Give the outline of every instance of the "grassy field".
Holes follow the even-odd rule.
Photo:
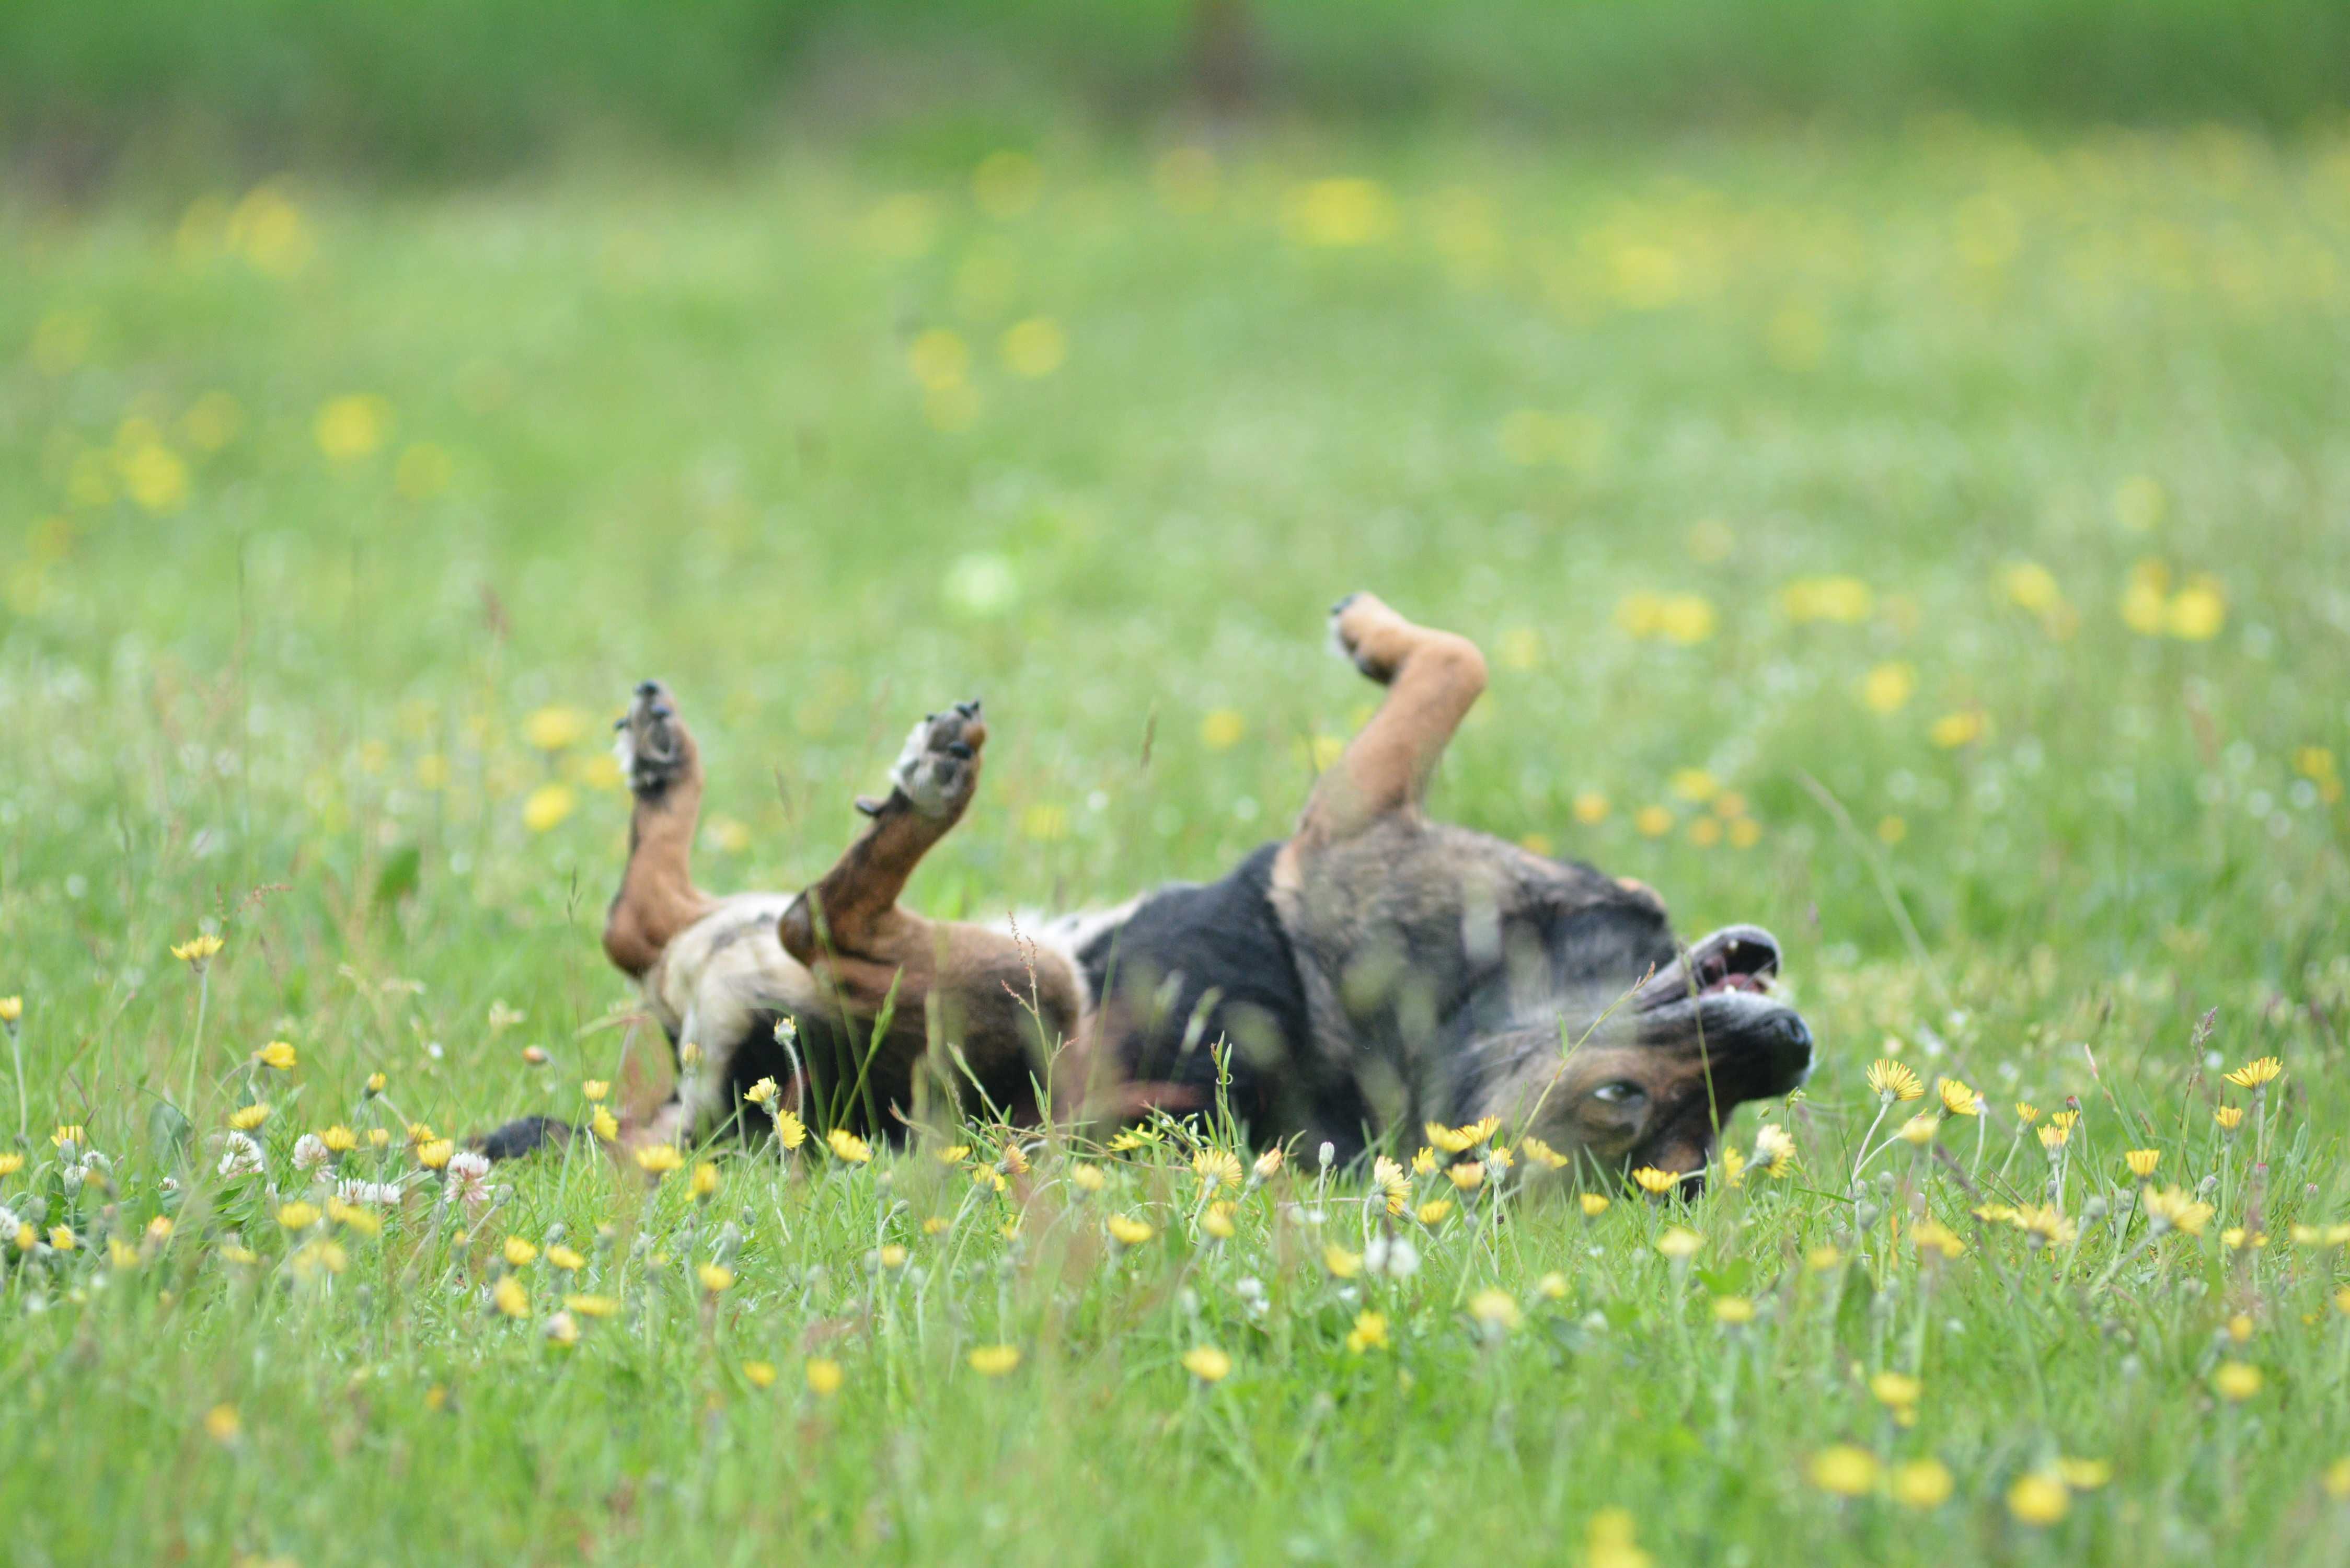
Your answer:
[[[2344,1061],[2350,599],[2350,140],[2192,133],[2030,141],[1953,119],[1873,142],[1744,140],[1608,154],[1311,138],[1137,155],[1059,137],[989,155],[796,153],[722,178],[655,168],[506,191],[373,199],[289,184],[5,216],[0,244],[0,996],[22,996],[0,1094],[0,1499],[13,1562],[2335,1562],[2350,1519]],[[711,1196],[578,1151],[466,1184],[428,1167],[409,1124],[461,1135],[516,1113],[657,1097],[669,1070],[594,940],[627,816],[599,733],[636,678],[667,678],[698,726],[712,777],[700,873],[709,887],[795,887],[829,863],[912,716],[980,693],[996,728],[981,801],[915,886],[932,913],[1069,908],[1218,870],[1284,824],[1370,692],[1320,648],[1323,607],[1354,587],[1482,640],[1495,676],[1439,785],[1445,815],[1652,882],[1690,931],[1737,918],[1773,927],[1825,1054],[1806,1096],[1769,1111],[1800,1152],[1678,1207],[1618,1193],[1601,1213],[1528,1188],[1528,1152],[1473,1189],[1411,1175],[1391,1248],[1364,1173],[1288,1164],[1228,1189],[1183,1128],[1119,1150],[972,1129],[969,1153],[720,1152]],[[339,1175],[399,1187],[332,1211],[302,1135],[352,1128]],[[1882,1055],[1915,1069],[1922,1098],[1887,1104],[1864,1074]],[[230,1117],[257,1103],[261,1170],[237,1169]],[[2221,1075],[2273,1054],[2283,1075],[2255,1090]]]

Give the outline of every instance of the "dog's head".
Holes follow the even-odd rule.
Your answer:
[[[629,709],[616,723],[614,755],[632,791],[639,797],[657,800],[674,783],[695,769],[697,750],[668,689],[659,680],[646,680],[636,687]]]
[[[1813,1036],[1803,1017],[1772,992],[1781,956],[1776,940],[1758,927],[1733,925],[1669,956],[1643,984],[1606,1009],[1575,1023],[1573,1011],[1524,1025],[1489,1045],[1488,1059],[1514,1062],[1514,1121],[1574,1159],[1582,1172],[1614,1179],[1644,1166],[1682,1177],[1693,1187],[1713,1158],[1719,1132],[1740,1103],[1783,1096],[1804,1081],[1813,1064]]]

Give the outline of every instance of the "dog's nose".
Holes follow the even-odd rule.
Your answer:
[[[1791,1053],[1800,1052],[1807,1063],[1813,1054],[1814,1040],[1808,1025],[1801,1016],[1790,1012],[1773,1021],[1773,1026],[1779,1036],[1783,1047]]]
[[[635,690],[635,693],[639,698],[650,699],[655,696],[660,689],[659,681],[648,679],[639,682]]]

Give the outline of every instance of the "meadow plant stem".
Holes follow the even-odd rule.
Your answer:
[[[190,1050],[190,1056],[181,1111],[192,1121],[195,1083],[201,1058],[202,1043],[208,1002],[208,967],[200,966],[198,971],[199,989],[199,1002]]]
[[[1862,1170],[1867,1161],[1869,1142],[1881,1126],[1890,1107],[1891,1101],[1881,1096],[1877,1113],[1860,1141],[1860,1156],[1856,1160],[1848,1183],[1848,1191],[1856,1189]]]
[[[12,1023],[8,1027],[14,1065],[16,1092],[19,1104],[19,1143],[26,1141],[28,1136],[28,1105],[24,1070],[20,1026]]]

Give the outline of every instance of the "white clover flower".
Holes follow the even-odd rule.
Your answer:
[[[4,1204],[0,1204],[0,1239],[13,1238],[20,1228],[23,1222],[16,1213]]]
[[[345,1203],[380,1207],[397,1205],[400,1195],[400,1188],[395,1183],[375,1182],[346,1178],[338,1183],[336,1192],[338,1199]]]
[[[479,1152],[465,1149],[452,1156],[444,1170],[447,1193],[452,1199],[461,1199],[470,1207],[480,1207],[491,1197],[487,1179],[492,1163]]]
[[[1399,1280],[1410,1277],[1419,1267],[1420,1258],[1412,1242],[1405,1236],[1382,1234],[1370,1239],[1365,1246],[1364,1265],[1366,1272],[1375,1275],[1382,1274]]]
[[[292,1151],[292,1162],[297,1171],[316,1171],[326,1166],[331,1158],[330,1152],[323,1141],[314,1133],[306,1132],[297,1140]]]
[[[261,1174],[265,1168],[263,1153],[259,1145],[246,1134],[234,1130],[222,1135],[221,1143],[224,1151],[217,1168],[217,1175],[225,1178]]]

